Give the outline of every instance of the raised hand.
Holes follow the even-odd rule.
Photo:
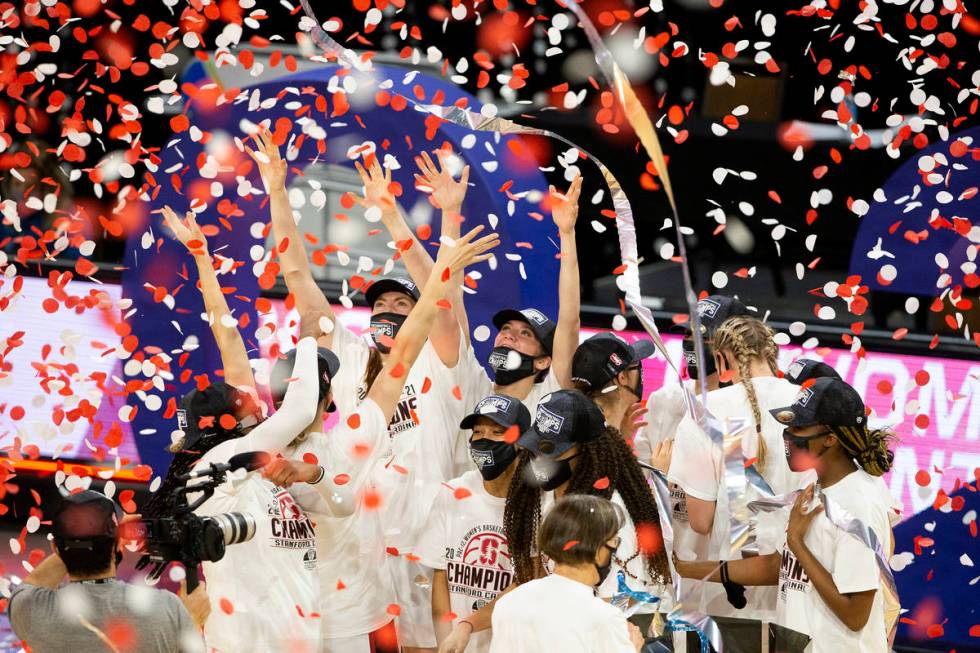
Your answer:
[[[460,272],[468,266],[488,259],[493,255],[488,252],[500,244],[499,234],[495,232],[474,241],[473,239],[485,228],[481,224],[452,243],[444,242],[440,247],[434,269],[444,270],[448,268],[450,274],[455,274]],[[444,277],[444,282],[449,277]]]
[[[421,156],[415,157],[415,162],[421,173],[415,175],[417,187],[421,190],[430,192],[434,204],[443,211],[459,212],[467,191],[467,186],[470,169],[468,165],[463,168],[458,183],[453,177],[446,162],[447,153],[437,149],[438,166],[431,158],[427,152],[422,152]]]
[[[553,186],[549,186],[552,208],[552,214],[554,222],[561,233],[570,234],[574,232],[578,211],[578,205],[582,182],[582,178],[580,174],[571,184],[567,192],[562,194]]]
[[[207,240],[196,220],[194,213],[189,211],[185,215],[183,222],[168,204],[161,209],[165,223],[179,241],[195,256],[205,256],[209,253]]]
[[[823,507],[819,505],[810,511],[809,506],[814,496],[815,486],[811,483],[805,490],[798,495],[791,511],[787,528],[787,544],[794,553],[798,547],[804,546],[804,538],[816,516],[823,511]]]
[[[268,193],[278,189],[285,190],[285,185],[287,165],[280,155],[279,149],[273,141],[272,133],[261,125],[258,132],[252,136],[257,146],[257,151],[246,145],[245,150],[256,163]]]
[[[649,424],[643,420],[646,410],[646,408],[643,402],[636,402],[628,408],[623,417],[620,426],[620,430],[621,434],[627,442],[632,442],[635,438],[637,432]]]
[[[383,169],[376,155],[371,157],[370,163],[366,169],[360,162],[355,161],[355,167],[364,185],[364,197],[355,197],[356,202],[367,209],[375,207],[381,210],[383,216],[396,209],[396,204],[394,196],[390,190],[392,180],[390,169]]]

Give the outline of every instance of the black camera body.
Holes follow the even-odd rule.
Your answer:
[[[240,467],[253,468],[254,464],[238,464],[233,460],[228,464],[212,464],[205,470],[183,475],[180,479],[184,484],[171,494],[167,513],[171,516],[148,519],[126,524],[125,538],[141,541],[144,554],[136,565],[137,569],[151,568],[147,576],[152,579],[159,578],[169,563],[175,561],[182,563],[186,572],[188,594],[199,584],[198,565],[204,561],[216,562],[224,557],[226,546],[251,540],[255,533],[255,522],[252,515],[234,512],[203,517],[193,513],[213,495],[215,489],[224,482],[227,471]],[[188,494],[200,494],[191,503],[188,499]]]

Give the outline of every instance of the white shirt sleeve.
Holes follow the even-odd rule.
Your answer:
[[[718,451],[709,438],[689,416],[685,416],[679,424],[675,438],[671,461],[667,477],[682,488],[687,495],[705,501],[716,501],[718,496],[719,475],[718,471],[720,463]]]
[[[319,369],[316,340],[311,337],[304,337],[297,345],[296,356],[291,378],[296,379],[289,383],[282,403],[276,413],[251,430],[247,435],[234,440],[234,454],[252,451],[265,451],[273,455],[282,451],[306,428],[313,422],[317,415],[319,388]]]
[[[447,499],[452,499],[449,491],[444,485],[440,489],[423,527],[415,552],[419,557],[422,564],[433,569],[446,570],[445,550],[448,540],[448,523],[451,516],[451,502]]]
[[[839,539],[835,552],[833,568],[830,572],[839,592],[843,594],[860,592],[878,589],[880,582],[880,572],[878,568],[874,552],[855,537],[843,531],[838,529]]]

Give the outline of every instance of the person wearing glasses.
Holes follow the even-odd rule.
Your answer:
[[[639,629],[627,621],[623,612],[597,596],[597,587],[609,576],[615,555],[622,543],[619,532],[626,519],[622,508],[605,498],[573,493],[554,503],[541,524],[537,547],[554,565],[554,573],[523,584],[500,598],[492,617],[493,636],[489,653],[527,653],[543,651],[561,651],[565,653],[638,653],[645,642]]]

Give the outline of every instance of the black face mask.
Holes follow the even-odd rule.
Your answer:
[[[494,347],[488,359],[489,364],[494,373],[494,381],[497,385],[506,386],[538,373],[533,364],[538,357],[524,355],[514,349],[507,347]],[[516,367],[510,368],[514,359],[514,355],[518,357],[520,362]]]
[[[638,367],[636,368],[631,368],[634,369],[638,372],[638,379],[635,387],[631,388],[630,391],[636,396],[638,401],[642,401],[643,395],[643,377],[642,368]]]
[[[479,438],[470,441],[470,454],[484,480],[491,481],[503,474],[515,459],[517,455],[516,446],[503,441],[498,441],[485,438]]]
[[[609,550],[610,554],[608,562],[604,565],[595,565],[599,578],[597,586],[602,585],[610,573],[613,560],[617,550],[607,544],[603,545]]]
[[[542,457],[532,458],[530,464],[531,477],[530,481],[544,491],[551,491],[559,487],[571,478],[572,472],[570,461],[580,454],[575,454],[569,458],[561,460],[552,460]]]
[[[390,346],[381,342],[381,337],[386,336],[392,339],[395,338],[400,328],[408,316],[396,313],[385,312],[372,315],[370,323],[371,331],[371,337],[379,351],[386,354],[390,352]]]
[[[685,339],[682,343],[682,349],[686,364],[689,377],[694,380],[699,380],[699,372],[697,364],[694,341]],[[705,360],[704,361],[705,370],[704,379],[717,371],[712,351],[709,345],[705,342],[704,347]]]

